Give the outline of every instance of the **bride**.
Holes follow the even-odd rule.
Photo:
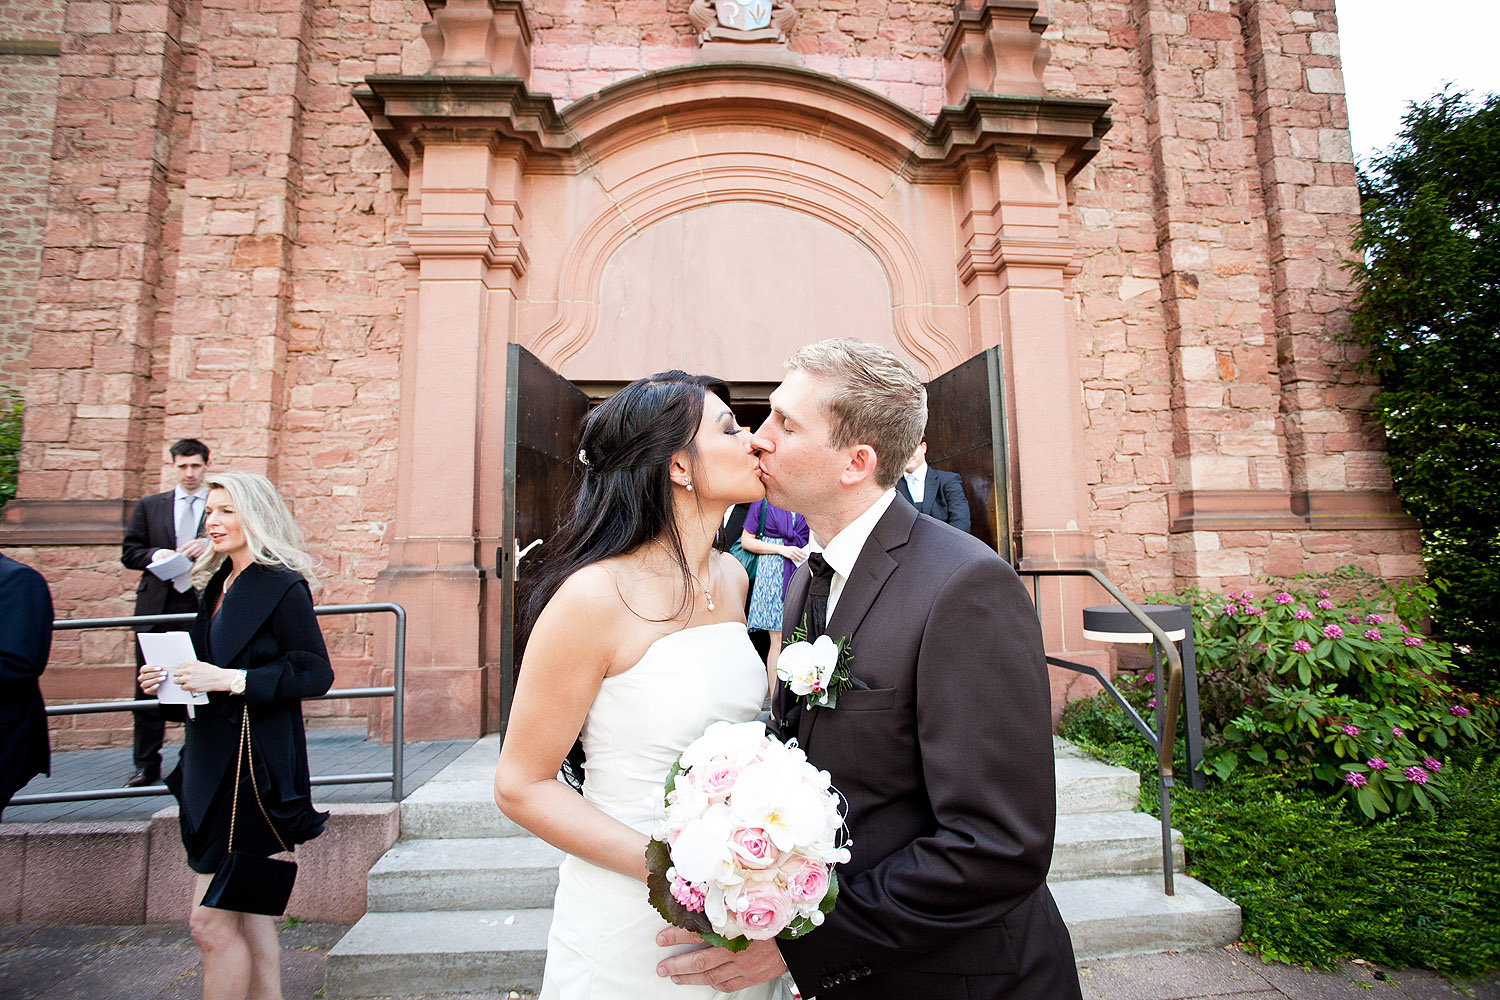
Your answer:
[[[714,721],[755,719],[768,692],[769,677],[747,636],[743,615],[748,578],[736,559],[711,547],[727,506],[764,497],[756,455],[729,407],[727,386],[718,380],[671,371],[636,381],[595,409],[582,425],[580,460],[586,465],[576,502],[531,597],[529,634],[494,782],[496,803],[509,818],[569,854],[560,867],[541,1000],[682,1000],[722,996],[706,986],[678,986],[656,974],[657,963],[669,954],[654,938],[666,925],[647,900],[645,853],[669,768],[681,751]],[[741,1000],[770,1000],[782,994],[777,982],[730,994]]]

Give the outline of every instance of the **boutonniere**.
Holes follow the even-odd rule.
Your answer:
[[[851,674],[852,658],[852,641],[847,635],[836,640],[825,634],[811,643],[806,640],[806,619],[791,635],[778,656],[776,674],[801,700],[805,708],[820,707],[835,709],[839,693],[861,685]]]

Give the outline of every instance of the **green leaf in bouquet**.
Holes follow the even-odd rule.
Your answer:
[[[657,912],[670,924],[699,934],[707,938],[712,932],[710,923],[703,913],[689,910],[672,895],[670,883],[665,874],[672,866],[669,845],[662,841],[652,839],[647,845],[645,856],[648,872],[648,899]]]

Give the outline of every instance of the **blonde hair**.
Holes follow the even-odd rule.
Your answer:
[[[208,490],[223,489],[228,493],[240,529],[244,534],[252,558],[256,563],[287,568],[298,573],[315,589],[319,586],[314,571],[315,559],[307,553],[304,538],[284,502],[268,479],[260,474],[237,472],[213,472],[205,478]],[[193,563],[193,583],[201,588],[224,561],[225,555],[210,548]]]
[[[883,489],[893,487],[904,471],[905,462],[925,437],[927,417],[926,389],[911,368],[887,348],[852,338],[827,339],[804,347],[786,360],[785,365],[831,384],[821,401],[830,423],[830,445],[837,450],[857,443],[870,445],[877,453],[876,481]]]

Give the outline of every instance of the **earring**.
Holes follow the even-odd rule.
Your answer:
[[[693,492],[693,487],[691,481],[685,484],[686,491]]]

